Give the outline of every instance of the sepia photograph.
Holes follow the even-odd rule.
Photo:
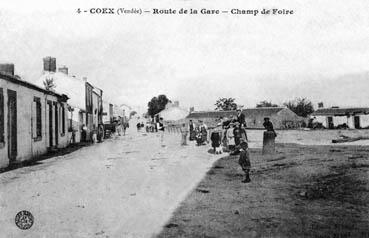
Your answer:
[[[0,0],[0,238],[222,238],[369,238],[369,1],[365,0],[277,0],[72,0]]]

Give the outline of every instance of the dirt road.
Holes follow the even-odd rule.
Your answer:
[[[180,147],[180,135],[166,135],[164,143],[166,147],[162,147],[156,134],[143,134],[132,131],[128,135],[99,144],[83,148],[70,154],[42,161],[34,166],[20,168],[0,174],[0,217],[1,237],[143,237],[150,237],[159,231],[174,210],[187,194],[202,178],[218,157],[208,154],[206,149],[195,147]],[[34,225],[28,230],[21,230],[15,226],[14,217],[21,210],[31,211],[35,219]]]

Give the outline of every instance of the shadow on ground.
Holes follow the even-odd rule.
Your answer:
[[[90,145],[90,143],[80,143],[76,144],[72,144],[65,148],[57,149],[50,151],[43,155],[38,156],[30,160],[14,163],[9,165],[8,167],[0,169],[0,173],[8,172],[9,171],[24,167],[28,167],[37,165],[42,164],[41,161],[46,160],[52,158],[56,156],[61,156],[69,154],[83,147]]]
[[[276,155],[268,158],[263,157],[260,150],[254,149],[250,150],[252,164],[251,183],[247,184],[241,183],[243,176],[242,170],[238,167],[238,156],[228,156],[218,160],[200,183],[179,206],[161,232],[157,237],[323,237],[369,237],[369,210],[368,206],[369,196],[368,174],[369,170],[369,147],[354,146],[350,147],[316,146],[306,146],[290,144],[278,144]]]

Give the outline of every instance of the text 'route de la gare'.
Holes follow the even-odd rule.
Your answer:
[[[241,9],[237,8],[225,9],[213,9],[201,8],[197,9],[193,8],[156,8],[149,9],[133,8],[113,8],[107,7],[105,8],[97,8],[81,9],[79,8],[75,11],[79,14],[84,13],[95,15],[128,15],[135,14],[139,15],[143,14],[162,15],[224,15],[228,14],[235,15],[248,15],[252,16],[265,15],[291,15],[295,14],[295,11],[291,9],[279,8],[274,8],[266,9],[268,8],[258,9]]]

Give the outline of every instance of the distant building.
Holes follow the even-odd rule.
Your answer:
[[[81,79],[74,76],[69,75],[68,68],[64,66],[58,69],[60,71],[56,72],[56,59],[51,57],[47,57],[43,59],[44,61],[44,67],[42,76],[36,81],[36,84],[41,87],[45,87],[44,83],[48,80],[52,80],[54,85],[53,90],[60,93],[65,93],[70,99],[68,102],[69,106],[68,117],[69,121],[68,128],[69,133],[75,132],[75,142],[86,141],[91,141],[93,132],[98,132],[99,125],[103,125],[103,104],[102,97],[103,91],[97,87],[88,82],[86,77]],[[87,131],[83,131],[83,127],[87,128]]]
[[[349,128],[355,129],[365,128],[369,128],[369,108],[345,108],[333,107],[331,108],[320,108],[314,112],[311,116],[314,121],[322,124],[326,128],[333,129],[339,127],[344,127],[345,125]]]
[[[189,113],[189,111],[185,109],[180,107],[178,101],[174,101],[173,103],[168,103],[165,108],[164,110],[157,114],[157,117],[162,117],[165,123],[168,124],[177,124],[185,122],[185,120]]]
[[[300,128],[305,122],[305,118],[300,117],[290,110],[290,109],[282,107],[261,107],[259,108],[253,108],[243,109],[242,112],[245,116],[246,123],[248,128],[261,129],[263,128],[264,118],[267,117],[273,122],[274,128],[279,129]],[[188,120],[203,120],[207,124],[211,126],[215,126],[219,121],[219,117],[228,118],[238,115],[236,111],[208,111],[196,112],[197,111],[190,113],[187,117]]]
[[[9,72],[4,67],[0,73],[0,167],[5,167],[11,164],[18,163],[46,153],[49,149],[66,147],[69,141],[67,133],[67,96],[48,91],[42,88],[23,80],[19,77],[14,75],[14,67],[9,67]]]

